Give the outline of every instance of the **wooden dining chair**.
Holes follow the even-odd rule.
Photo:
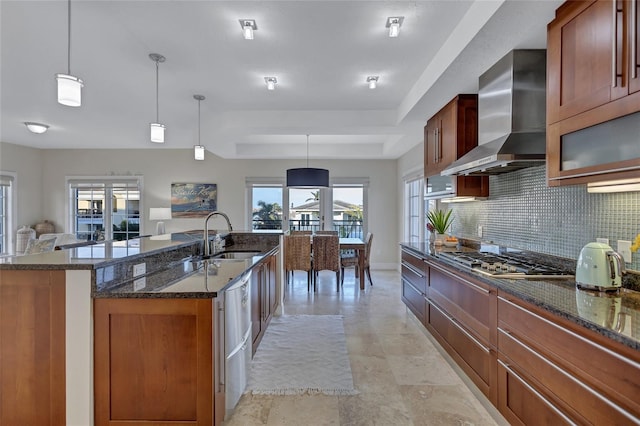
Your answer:
[[[338,293],[340,289],[340,270],[339,239],[337,235],[315,235],[313,238],[313,281],[314,291],[317,291],[317,277],[319,271],[327,270],[336,272],[336,286]]]
[[[354,267],[355,275],[355,279],[359,278],[359,259],[356,250],[344,250],[341,254],[341,283],[343,283],[344,277],[344,269],[350,267]],[[369,261],[371,248],[373,237],[373,233],[368,233],[365,239],[364,262],[364,270],[368,278],[371,286],[373,285],[370,272],[370,263]]]
[[[309,236],[312,235],[312,231],[310,230],[291,230],[290,233],[290,235],[305,235]]]
[[[311,262],[311,238],[307,235],[283,235],[284,243],[284,268],[287,279],[287,284],[289,284],[289,273],[291,273],[291,279],[293,279],[294,270],[307,271],[307,285],[309,290],[311,282],[312,263]]]
[[[338,236],[338,231],[326,230],[320,230],[315,232],[315,235],[334,235]]]

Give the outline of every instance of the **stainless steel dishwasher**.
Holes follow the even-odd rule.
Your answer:
[[[247,386],[251,357],[251,284],[251,272],[249,271],[236,283],[227,289],[224,293],[224,350],[225,360],[223,381],[225,386],[225,418],[231,415],[237,403]]]

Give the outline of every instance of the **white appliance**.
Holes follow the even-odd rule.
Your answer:
[[[576,284],[578,288],[606,291],[616,290],[621,287],[621,276],[625,271],[624,261],[621,256],[606,244],[593,242],[584,246],[579,255],[576,268]]]
[[[225,419],[230,416],[247,386],[251,359],[252,344],[251,323],[251,272],[249,272],[224,292],[224,354],[225,358],[224,374],[225,396]]]

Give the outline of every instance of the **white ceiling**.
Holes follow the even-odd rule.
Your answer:
[[[67,1],[0,0],[1,37],[0,64],[0,141],[39,148],[190,148],[198,142],[198,102],[192,98],[195,93],[207,96],[201,104],[201,142],[211,152],[224,158],[305,158],[307,150],[305,134],[310,134],[309,158],[397,158],[422,141],[422,130],[427,119],[458,93],[477,93],[477,77],[512,48],[545,48],[546,26],[562,1],[490,1],[185,1],[122,1],[72,0],[71,73],[85,81],[81,108],[64,107],[56,102],[55,73],[67,73]],[[167,126],[165,145],[150,143],[148,124],[156,120],[155,64],[147,55],[158,52],[168,58],[160,66],[159,91],[160,121]],[[404,16],[399,38],[389,38],[385,23],[388,16]],[[243,39],[239,19],[256,19],[258,27],[253,41]],[[51,126],[48,132],[38,136],[25,130],[24,121],[42,122]],[[367,75],[380,75],[378,88],[370,91],[365,82]],[[266,91],[264,76],[278,77],[276,91]]]

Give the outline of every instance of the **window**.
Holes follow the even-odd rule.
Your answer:
[[[272,180],[255,178],[246,180],[249,199],[248,205],[252,207],[249,216],[249,221],[250,229],[258,231],[261,230],[283,230],[283,203],[284,184],[276,179]]]
[[[366,206],[368,184],[368,180],[359,179],[358,182],[342,183],[334,183],[332,187],[332,229],[338,231],[340,237],[347,237],[364,239],[365,236],[367,211]]]
[[[13,230],[15,226],[13,222],[15,215],[15,186],[16,177],[15,173],[7,172],[0,172],[0,255],[6,255],[11,253],[13,248]]]
[[[405,188],[404,192],[405,206],[404,235],[404,240],[408,242],[415,243],[422,241],[424,233],[424,223],[423,219],[424,215],[423,204],[423,177],[409,179],[405,178]]]
[[[140,233],[140,218],[141,204],[140,200],[142,177],[120,179],[109,177],[103,178],[67,179],[70,197],[70,232],[75,234],[77,239],[86,240],[126,240],[138,237]]]

